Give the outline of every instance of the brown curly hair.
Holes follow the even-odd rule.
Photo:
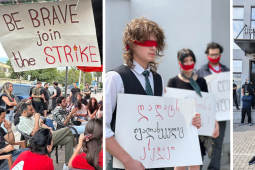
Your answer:
[[[163,57],[165,48],[166,47],[165,40],[164,30],[158,26],[158,24],[143,17],[139,18],[137,18],[132,20],[131,22],[127,24],[126,28],[124,29],[123,40],[123,50],[125,51],[123,54],[124,61],[131,70],[134,67],[133,62],[133,52],[131,48],[128,49],[130,50],[127,50],[127,46],[133,47],[132,46],[134,41],[140,42],[142,43],[146,41],[151,36],[149,35],[154,35],[157,40],[157,42],[156,59],[160,57]],[[151,70],[155,72],[156,72],[158,64],[154,61],[150,63]]]

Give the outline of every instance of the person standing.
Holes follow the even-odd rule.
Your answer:
[[[41,114],[43,109],[42,105],[41,96],[42,98],[41,93],[41,87],[42,83],[39,81],[37,81],[36,87],[33,88],[32,93],[33,100],[33,104],[35,108],[35,110],[36,112]]]
[[[233,79],[233,96],[236,107],[237,110],[240,110],[239,106],[238,108],[237,95],[236,97],[237,93],[236,95],[237,86],[234,81]]]
[[[251,83],[250,82],[249,78],[247,78],[246,81],[242,86],[242,96],[246,95],[245,94],[244,92],[247,92],[245,91],[250,92],[248,93],[252,95],[250,95],[252,98],[251,102],[251,106],[254,110],[253,98],[253,95],[251,94],[254,94],[254,90]]]
[[[48,106],[49,104],[49,93],[48,89],[49,85],[50,84],[46,83],[44,85],[44,89],[42,86],[41,91],[41,97],[42,95],[41,99],[42,97],[41,101],[42,99],[43,109],[44,117],[47,117]]]
[[[252,96],[248,94],[250,93],[247,91],[245,91],[245,95],[243,96],[242,97],[242,103],[243,101],[242,108],[242,115],[241,124],[239,126],[243,125],[244,123],[245,115],[247,112],[249,126],[252,126],[251,121],[251,106]]]
[[[76,83],[73,83],[74,87],[74,88],[71,89],[70,96],[71,99],[73,104],[74,104],[77,99],[76,97],[76,93],[80,92],[80,89],[78,88]]]
[[[82,95],[84,95],[86,100],[90,100],[91,94],[91,92],[89,88],[89,84],[87,82],[85,89],[84,90],[84,94]]]
[[[51,98],[52,98],[52,109],[53,111],[56,107],[57,103],[56,101],[57,97],[62,96],[62,94],[61,90],[58,86],[58,82],[56,81],[53,82],[54,89],[54,93]]]
[[[206,49],[205,53],[207,56],[209,62],[206,64],[201,66],[195,73],[196,74],[200,77],[205,77],[209,75],[214,74],[231,71],[229,69],[229,68],[224,65],[220,63],[221,55],[223,52],[223,47],[217,43],[216,43],[213,42],[208,44]],[[226,121],[220,121],[219,124],[220,129],[220,133],[218,137],[217,138],[213,138],[215,145],[214,149],[213,147],[213,152],[211,157],[211,161],[208,167],[208,170],[218,170],[220,169],[220,165],[222,149],[223,141],[225,133],[226,125]]]

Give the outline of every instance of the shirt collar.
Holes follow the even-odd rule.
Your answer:
[[[133,60],[133,64],[134,66],[133,70],[138,74],[140,75],[146,70],[142,69],[144,68],[140,66],[137,62]],[[150,74],[149,76],[151,76],[150,66],[147,67],[149,68],[145,69],[148,70]]]

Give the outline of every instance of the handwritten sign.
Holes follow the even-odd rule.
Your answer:
[[[1,27],[0,32],[0,40],[11,62],[15,72],[47,68],[50,68],[66,66],[90,66],[99,67],[101,66],[100,57],[96,35],[95,26],[91,2],[91,0],[81,0],[76,10],[75,11],[77,0],[73,1],[66,1],[43,3],[26,4],[10,6],[0,6],[0,23]]]
[[[130,154],[132,158],[139,161],[147,168],[172,167],[178,166],[201,165],[202,163],[199,142],[197,128],[192,125],[192,119],[195,115],[195,99],[182,99],[148,96],[140,95],[118,94],[118,99],[115,138],[122,147]],[[113,163],[113,168],[124,168],[123,164],[118,159],[114,158]]]
[[[215,113],[216,115],[215,106],[215,99],[214,95],[208,93],[202,92],[202,96],[204,97],[200,97],[195,91],[190,90],[186,90],[174,88],[166,88],[167,92],[163,95],[166,97],[177,97],[178,95],[178,98],[188,98],[195,99],[195,104],[196,112],[200,114],[201,114],[202,127],[198,130],[198,134],[200,135],[207,136],[212,136],[214,130],[215,124]]]
[[[210,75],[205,77],[206,81],[207,81],[209,93],[215,94],[214,95],[216,99],[216,118],[219,122],[220,121],[230,120],[230,72],[224,72],[226,73],[222,73]]]

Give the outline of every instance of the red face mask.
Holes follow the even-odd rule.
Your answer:
[[[194,63],[190,65],[183,65],[179,62],[180,67],[184,70],[187,70],[194,69],[194,67],[195,63]]]
[[[217,64],[215,63],[219,63],[221,56],[221,54],[217,59],[213,59],[208,56],[210,55],[207,55],[208,60],[212,63]]]
[[[156,41],[152,41],[148,40],[143,43],[140,43],[136,41],[132,42],[135,44],[140,46],[144,46],[148,47],[155,46],[157,49],[157,42]],[[127,52],[129,49],[129,45],[127,45]]]

